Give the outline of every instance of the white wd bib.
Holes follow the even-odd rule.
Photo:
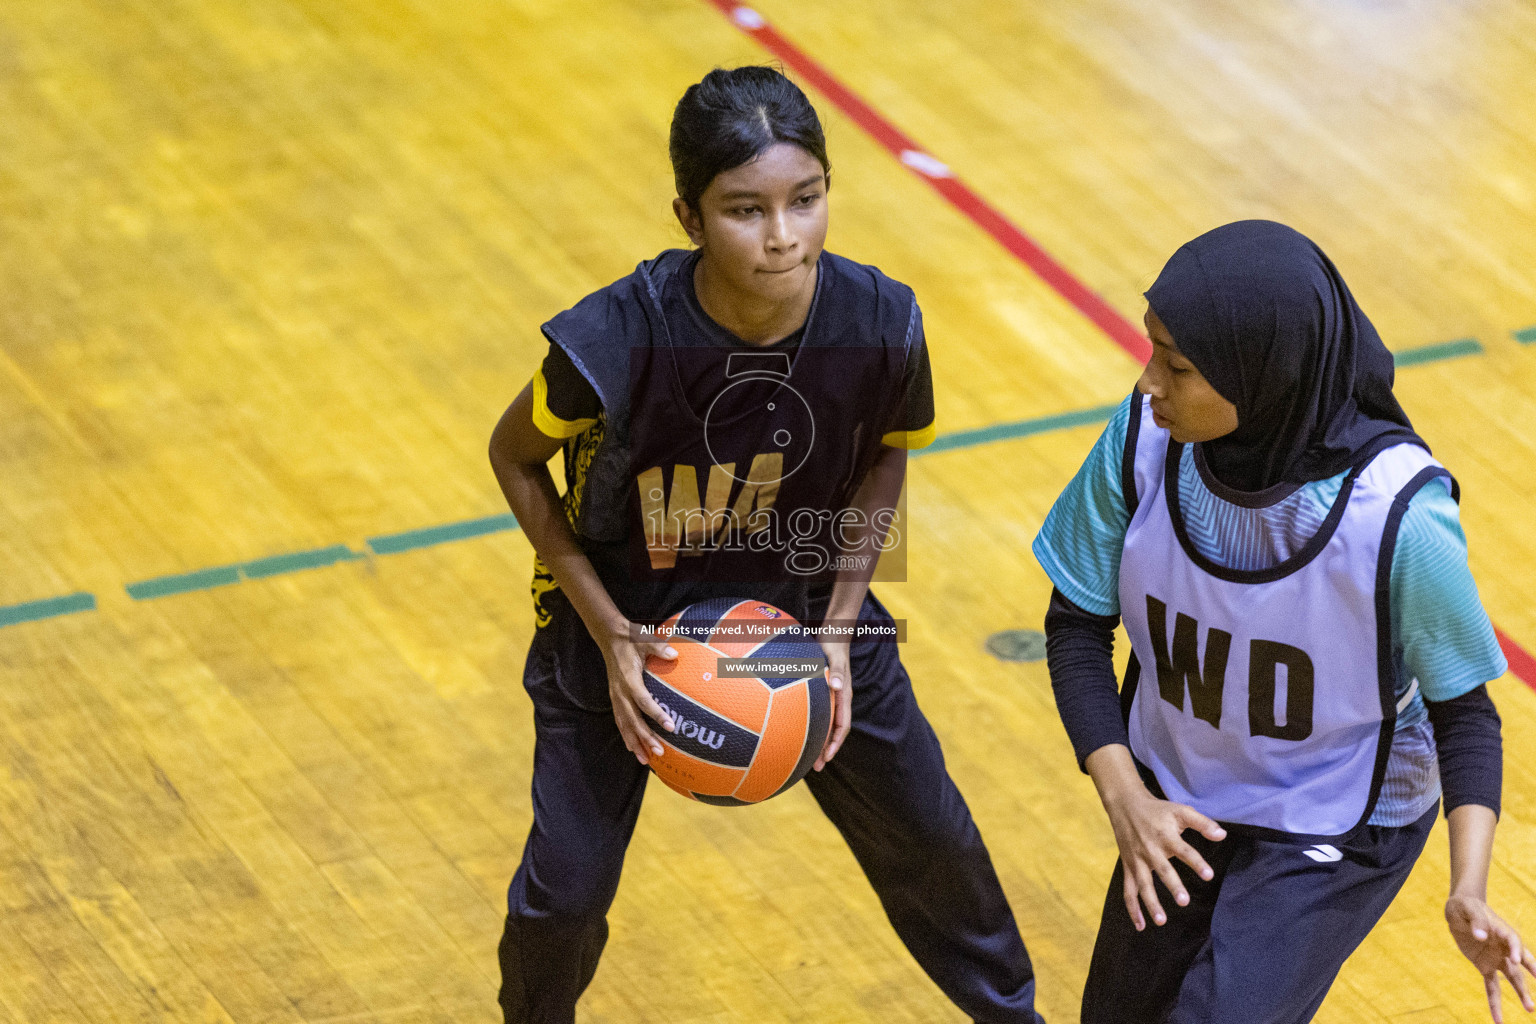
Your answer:
[[[1313,839],[1345,835],[1368,820],[1379,792],[1396,716],[1388,594],[1397,529],[1410,497],[1431,478],[1450,475],[1423,449],[1409,443],[1388,448],[1349,475],[1320,531],[1292,557],[1267,570],[1228,570],[1201,556],[1187,538],[1178,504],[1178,461],[1194,454],[1153,423],[1149,405],[1139,394],[1133,402],[1124,481],[1128,503],[1135,503],[1118,575],[1121,613],[1134,652],[1126,683],[1131,751],[1152,771],[1166,796],[1227,824],[1262,834]]]

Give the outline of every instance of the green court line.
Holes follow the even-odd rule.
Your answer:
[[[125,590],[134,600],[144,600],[237,583],[241,581],[238,566],[224,566],[165,576],[126,585]]]
[[[96,601],[92,593],[80,592],[70,595],[32,601],[0,608],[0,626],[4,626],[54,617],[84,611],[95,610]]]
[[[330,566],[338,562],[357,560],[367,556],[354,551],[345,545],[335,545],[329,547],[274,556],[241,564],[239,568],[243,576],[250,579],[258,579],[286,573]]]
[[[1526,327],[1512,332],[1513,337],[1522,344],[1531,344],[1536,343],[1536,326]]]
[[[1481,353],[1483,349],[1480,343],[1474,338],[1465,338],[1447,342],[1394,352],[1393,356],[1395,365],[1401,367],[1416,365]]]
[[[1057,430],[1105,422],[1113,415],[1119,403],[1089,409],[1026,420],[992,425],[986,427],[940,435],[928,446],[912,453],[913,457],[1019,438]]]
[[[518,528],[517,520],[510,512],[476,519],[417,529],[368,539],[367,544],[375,554],[383,555],[403,552],[440,544]]]
[[[344,545],[335,545],[325,548],[284,554],[227,566],[216,567],[165,576],[125,585],[125,590],[134,600],[146,600],[233,584],[249,579],[261,579],[285,573],[325,567],[344,561],[358,560],[367,556]]]

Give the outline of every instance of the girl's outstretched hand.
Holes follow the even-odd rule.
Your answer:
[[[1168,920],[1158,898],[1154,879],[1160,880],[1179,906],[1188,905],[1190,897],[1172,862],[1174,858],[1181,860],[1205,880],[1213,878],[1213,871],[1199,852],[1182,837],[1185,829],[1194,829],[1212,841],[1223,839],[1227,833],[1218,823],[1191,807],[1156,798],[1138,782],[1139,794],[1133,790],[1105,803],[1124,867],[1124,899],[1129,916],[1138,932],[1146,927],[1143,906],[1155,925],[1163,925]]]
[[[1536,1011],[1527,974],[1536,977],[1536,956],[1523,942],[1517,930],[1506,922],[1481,899],[1466,895],[1450,897],[1445,908],[1445,915],[1452,935],[1459,949],[1482,975],[1491,1015],[1495,1024],[1503,1024],[1502,999],[1499,977],[1501,973],[1509,979],[1526,1012]]]
[[[1201,854],[1182,837],[1185,829],[1194,829],[1213,842],[1226,838],[1225,828],[1193,807],[1156,798],[1142,782],[1129,749],[1121,744],[1108,744],[1089,754],[1084,763],[1095,784],[1112,825],[1124,870],[1124,896],[1127,913],[1138,932],[1146,927],[1143,905],[1155,924],[1163,925],[1167,919],[1155,889],[1159,878],[1180,907],[1189,904],[1189,894],[1171,860],[1180,859],[1206,881],[1215,875]]]

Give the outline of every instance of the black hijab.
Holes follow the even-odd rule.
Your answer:
[[[1236,406],[1239,426],[1233,433],[1201,445],[1206,464],[1220,482],[1240,491],[1259,491],[1281,483],[1301,483],[1329,478],[1396,443],[1411,442],[1427,448],[1392,393],[1394,362],[1373,325],[1362,312],[1333,264],[1313,242],[1292,229],[1272,221],[1252,220],[1227,224],[1200,236],[1178,249],[1145,296],[1179,349],[1222,396]]]

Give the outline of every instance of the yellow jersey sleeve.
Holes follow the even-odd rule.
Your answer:
[[[929,446],[936,439],[936,421],[918,430],[900,430],[888,432],[882,436],[882,443],[888,446],[910,450],[920,449]]]
[[[548,385],[541,366],[536,372],[532,380],[534,400],[532,414],[533,422],[540,432],[553,439],[568,439],[584,432],[597,422],[595,418],[583,418],[572,420],[563,419],[551,412],[548,401]]]

